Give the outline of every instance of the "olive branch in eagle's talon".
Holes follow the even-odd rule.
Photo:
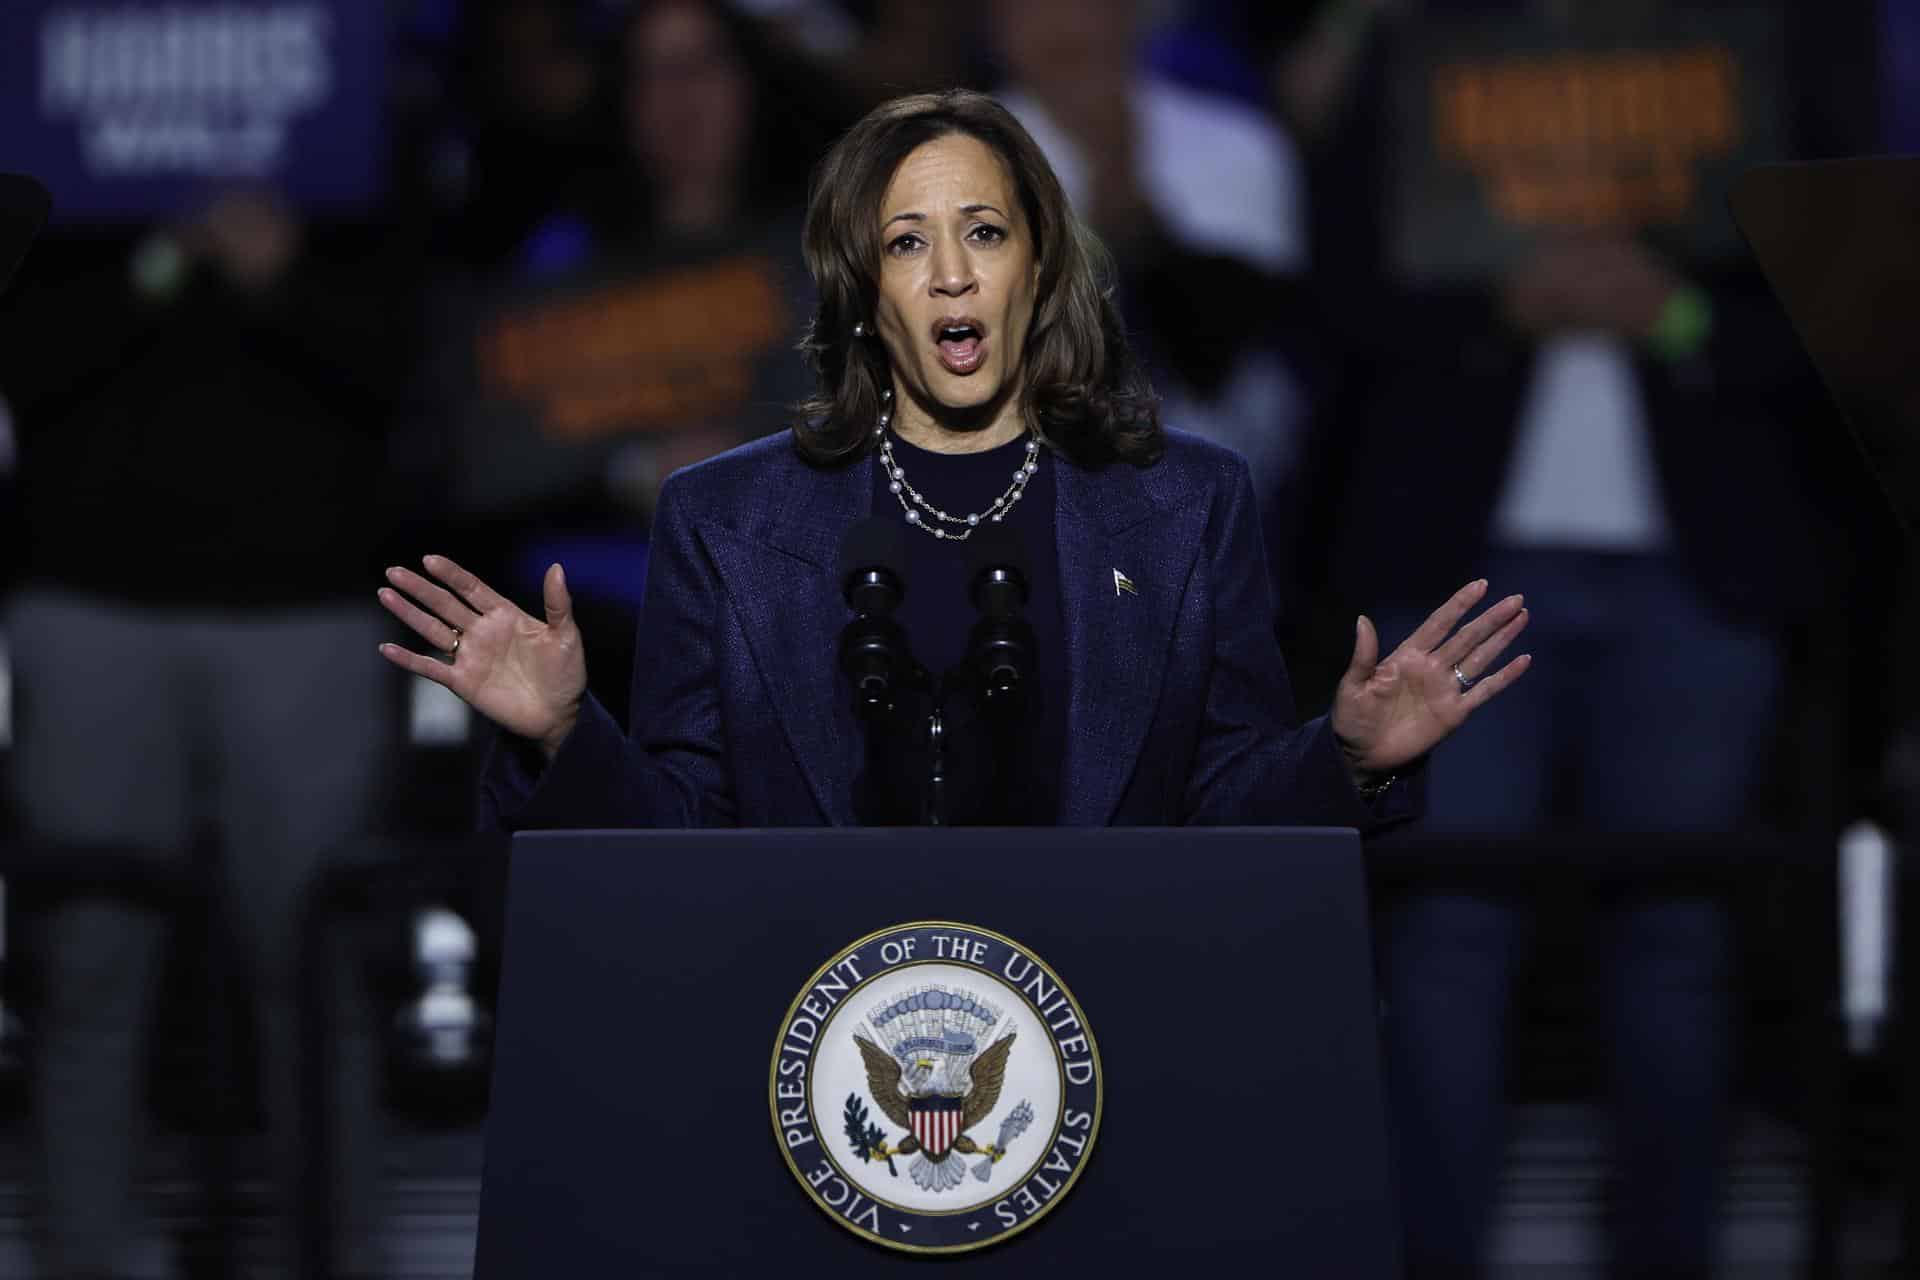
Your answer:
[[[852,1145],[855,1155],[863,1161],[874,1159],[885,1159],[891,1176],[898,1176],[892,1157],[894,1153],[885,1141],[883,1130],[868,1122],[868,1110],[855,1093],[849,1093],[844,1114],[847,1135]]]

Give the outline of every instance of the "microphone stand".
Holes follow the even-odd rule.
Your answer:
[[[1025,572],[1011,563],[990,564],[976,575],[969,594],[980,615],[970,634],[965,670],[990,747],[991,774],[995,781],[999,821],[1013,821],[1006,809],[1015,786],[1010,775],[1019,756],[1018,739],[1026,728],[1036,661],[1036,635],[1022,612],[1029,598]]]
[[[927,773],[911,813],[921,826],[947,826],[947,725],[941,704],[941,691],[916,660],[901,625],[890,617],[898,594],[876,591],[856,596],[856,604],[867,604],[841,632],[839,661],[852,686],[852,715],[866,725],[866,756],[869,779],[877,779],[884,795],[886,781],[900,766],[900,747],[927,749]],[[865,588],[881,586],[877,572],[867,572],[855,584]]]
[[[970,695],[976,714],[973,719],[990,743],[991,777],[1004,779],[1016,754],[1015,740],[1024,725],[1034,668],[1035,637],[1032,626],[1020,615],[1029,594],[1024,572],[1014,563],[991,562],[976,573],[968,593],[981,615],[972,630],[965,659],[936,680],[914,659],[903,627],[892,616],[905,590],[895,559],[890,564],[883,550],[856,547],[849,553],[856,566],[843,575],[844,594],[857,615],[842,629],[838,647],[840,667],[852,683],[854,715],[867,726],[867,779],[878,789],[873,810],[889,818],[898,812],[889,800],[914,794],[913,819],[923,826],[949,826],[954,722],[947,701],[957,693]],[[914,752],[926,751],[925,771],[913,785]],[[971,758],[961,760],[963,774],[975,775]],[[1006,786],[1002,785],[999,805],[1004,811]],[[974,732],[963,715],[959,727]]]
[[[943,714],[943,698],[936,697],[929,713],[927,728],[930,759],[927,785],[922,804],[922,825],[935,826],[947,825],[945,729]]]

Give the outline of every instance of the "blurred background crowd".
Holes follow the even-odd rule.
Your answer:
[[[1878,1122],[1819,1102],[1845,1084],[1869,1092],[1884,1052],[1872,999],[1839,1075],[1817,1067],[1803,1030],[1839,1032],[1833,905],[1792,878],[1802,856],[1832,881],[1840,838],[1893,849],[1920,814],[1920,693],[1903,658],[1916,635],[1909,547],[1725,211],[1727,180],[1748,163],[1920,149],[1920,24],[1903,0],[995,0],[364,0],[379,16],[377,196],[343,205],[300,195],[297,182],[204,180],[163,216],[58,218],[0,304],[0,552],[6,931],[1,1045],[10,1274],[445,1274],[401,1249],[396,1180],[450,1159],[436,1138],[479,1131],[504,850],[468,833],[482,729],[378,660],[380,567],[443,551],[527,603],[548,563],[566,564],[602,703],[625,707],[652,500],[672,470],[777,429],[808,384],[795,346],[812,304],[797,245],[810,168],[836,134],[885,97],[961,84],[995,90],[1032,132],[1115,259],[1115,289],[1171,424],[1240,449],[1263,489],[1283,641],[1304,714],[1323,709],[1363,610],[1395,641],[1428,605],[1474,575],[1529,595],[1536,672],[1435,759],[1429,823],[1379,858],[1378,950],[1409,1262],[1432,1276],[1608,1259],[1619,1274],[1704,1275],[1734,1254],[1777,1275],[1815,1249],[1813,1159],[1800,1157],[1744,1244],[1729,1245],[1732,1152],[1759,1114],[1789,1151]],[[1513,1225],[1516,1105],[1602,1102],[1589,1242],[1560,1257]],[[55,49],[50,2],[0,18],[7,42]],[[1900,1160],[1843,1160],[1836,1185],[1887,1198]]]

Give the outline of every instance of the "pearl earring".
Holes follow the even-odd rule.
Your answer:
[[[855,324],[853,328],[853,335],[857,338],[863,338],[867,336],[868,330],[864,321],[860,321]]]

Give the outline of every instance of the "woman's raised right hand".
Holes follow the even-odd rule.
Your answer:
[[[551,758],[576,722],[586,687],[586,669],[581,634],[573,619],[562,567],[550,565],[542,587],[545,621],[534,618],[448,558],[428,554],[421,562],[431,578],[397,566],[387,570],[388,585],[377,593],[383,606],[444,656],[426,656],[389,642],[380,646],[381,655],[407,671],[447,687],[484,716],[513,734],[536,741]]]

